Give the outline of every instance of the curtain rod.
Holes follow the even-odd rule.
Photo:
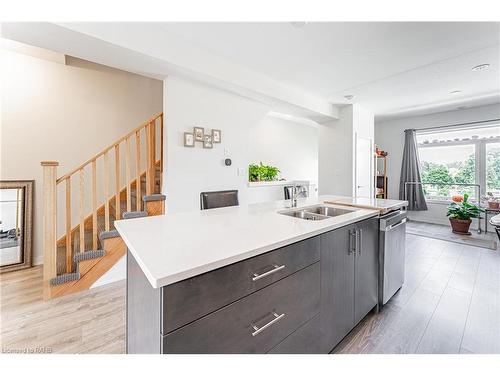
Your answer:
[[[446,128],[463,126],[466,125],[471,125],[485,123],[492,122],[496,122],[500,121],[500,118],[496,118],[498,119],[495,119],[480,121],[471,122],[458,124],[454,124],[438,126],[422,128],[415,129],[418,133],[418,131],[422,131],[429,130]]]

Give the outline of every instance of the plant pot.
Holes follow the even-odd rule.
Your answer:
[[[488,203],[488,207],[491,209],[499,209],[500,207],[500,202],[496,201],[489,201]]]
[[[471,235],[470,231],[469,233],[469,228],[471,224],[472,220],[471,219],[465,220],[450,218],[449,219],[452,228],[452,232],[458,234],[467,235]]]

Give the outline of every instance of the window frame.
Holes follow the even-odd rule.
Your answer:
[[[481,145],[482,148],[481,161],[483,167],[482,170],[482,177],[484,179],[480,181],[485,184],[480,186],[484,186],[484,190],[483,195],[487,194],[486,193],[487,187],[487,168],[486,149],[486,145],[490,143],[496,143],[500,144],[500,138],[498,137],[494,139],[485,139],[483,143]]]
[[[493,143],[500,143],[500,136],[493,138],[460,140],[456,141],[455,140],[442,142],[416,143],[418,152],[420,148],[437,147],[444,147],[458,145],[474,145],[475,153],[475,182],[480,185],[479,200],[486,194],[487,186],[486,182],[487,177],[486,154],[486,144]],[[428,199],[427,202],[438,203],[448,203],[452,200],[450,198],[446,199]],[[417,137],[420,132],[420,134],[441,133],[437,127],[436,130],[427,132],[428,131],[417,131]],[[420,152],[419,155],[419,165],[421,168],[420,159]],[[459,128],[455,130],[464,130],[462,129]],[[495,125],[500,127],[500,124]],[[483,128],[482,126],[477,128]]]

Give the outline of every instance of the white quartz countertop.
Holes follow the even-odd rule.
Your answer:
[[[310,221],[279,214],[278,211],[286,210],[285,201],[272,202],[181,213],[175,213],[149,217],[116,221],[115,226],[152,286],[158,288],[258,255],[266,252],[379,214],[378,210],[359,208],[348,214],[317,221]],[[298,199],[298,208],[316,205],[332,198],[332,196],[324,196],[317,198]]]
[[[340,196],[335,196],[331,195],[329,196],[324,196],[324,201],[335,204],[344,205],[355,207],[375,209],[384,212],[408,206],[408,201],[398,200],[385,199],[371,198],[359,198]]]

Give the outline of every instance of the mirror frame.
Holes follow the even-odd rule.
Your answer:
[[[3,180],[0,183],[0,189],[22,189],[24,195],[22,239],[22,262],[4,266],[0,266],[0,273],[15,271],[32,267],[32,249],[33,227],[33,202],[34,180],[13,180],[9,181]]]

